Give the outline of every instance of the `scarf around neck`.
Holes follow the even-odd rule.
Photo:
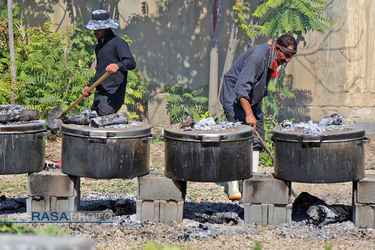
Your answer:
[[[270,75],[275,78],[278,77],[278,73],[277,70],[278,66],[276,52],[276,48],[279,48],[282,52],[292,54],[296,54],[297,52],[297,50],[291,50],[288,48],[278,44],[275,39],[275,41],[272,42],[269,52],[268,59],[268,67],[270,70]]]

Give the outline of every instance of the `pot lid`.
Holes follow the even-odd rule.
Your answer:
[[[190,140],[205,142],[210,142],[233,141],[238,140],[253,139],[253,128],[247,125],[240,125],[235,128],[231,128],[224,130],[215,130],[205,131],[201,130],[197,131],[185,131],[179,128],[179,124],[174,124],[169,127],[164,129],[164,137],[167,138],[181,140],[192,141]]]
[[[272,132],[274,141],[275,140],[295,141],[302,142],[313,142],[326,141],[330,141],[339,140],[337,141],[360,139],[365,137],[365,130],[358,127],[353,126],[349,129],[348,127],[344,129],[326,130],[319,134],[303,134],[303,128],[296,128],[295,131],[282,131],[280,126],[276,126]]]
[[[13,124],[0,125],[0,133],[5,132],[19,133],[28,132],[34,132],[45,131],[46,129],[46,122],[43,120],[32,120],[34,121],[11,123]]]
[[[61,124],[61,130],[63,134],[70,134],[80,136],[96,137],[101,138],[114,137],[127,138],[142,137],[147,136],[151,134],[151,126],[145,123],[133,121],[128,121],[130,122],[122,127],[116,127],[112,128],[106,127],[102,127],[96,128],[87,126],[71,124]]]

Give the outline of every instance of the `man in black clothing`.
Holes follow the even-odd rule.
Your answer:
[[[270,45],[268,44],[257,45],[242,53],[224,76],[223,85],[220,96],[220,100],[223,106],[224,112],[228,120],[232,122],[240,121],[254,128],[264,140],[263,114],[262,111],[262,99],[266,96],[267,92],[268,84],[272,77],[278,77],[277,67],[289,61],[297,52],[297,44],[294,38],[288,35],[282,35]],[[253,170],[258,168],[259,151],[263,148],[259,139],[255,135],[253,146]],[[228,194],[230,199],[241,199],[241,194],[238,189],[238,182],[232,182],[228,184]],[[232,192],[230,190],[237,190]]]
[[[94,36],[98,39],[98,43],[95,48],[96,59],[97,59],[96,73],[88,85],[83,90],[83,94],[86,98],[93,93],[87,93],[86,90],[91,86],[106,72],[112,73],[96,88],[94,99],[94,103],[91,109],[97,111],[98,115],[101,116],[112,114],[117,112],[124,103],[128,70],[132,70],[137,67],[128,45],[123,39],[115,35],[111,29],[112,28],[118,28],[119,24],[118,20],[110,19],[107,11],[103,10],[96,10],[92,12],[92,20],[84,27],[87,29],[93,30]]]

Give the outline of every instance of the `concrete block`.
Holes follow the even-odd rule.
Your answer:
[[[75,212],[78,210],[80,202],[80,198],[79,196],[69,197],[47,197],[29,196],[26,202],[26,206],[27,214],[30,215],[34,212],[44,213],[45,212],[56,212],[60,213],[65,212],[65,213],[70,212]]]
[[[268,204],[268,219],[267,224],[270,225],[278,225],[291,222],[292,208],[292,204],[286,205],[280,205]]]
[[[353,182],[353,198],[354,196],[355,203],[368,204],[375,204],[375,175],[365,175],[367,176],[363,179],[355,182]]]
[[[168,178],[161,174],[156,174],[153,172],[145,176],[139,177],[138,178],[137,199],[142,200],[151,200],[151,201],[155,200],[176,201],[184,201],[186,194],[186,190],[187,184],[183,181],[178,181]]]
[[[290,188],[290,182],[287,182],[274,178],[272,174],[254,174],[252,177],[243,181],[243,195],[242,199],[244,203],[259,204],[275,204],[286,205],[290,203],[290,194],[289,196]]]
[[[375,228],[375,206],[373,205],[357,204],[353,204],[353,210],[352,219],[355,226],[362,226],[366,227]]]
[[[15,235],[3,234],[0,236],[1,248],[2,249],[41,249],[56,250],[61,249],[70,250],[74,250],[78,249],[83,250],[92,250],[96,249],[95,240],[81,237],[73,237],[51,236],[27,235]]]
[[[255,224],[264,226],[267,225],[268,208],[267,205],[244,203],[244,222],[248,224],[250,224],[255,223]]]
[[[166,221],[182,222],[183,218],[183,208],[184,202],[168,201],[161,200],[151,201],[137,200],[136,205],[137,205],[136,212],[136,216],[137,220],[147,220],[155,222],[168,222]]]
[[[267,225],[277,225],[291,222],[292,212],[292,204],[285,205],[263,204],[258,204],[244,203],[244,222],[249,224],[253,223],[264,226]]]
[[[44,170],[40,172],[30,174],[28,178],[28,196],[60,197],[76,196],[79,194],[80,184],[80,177],[72,176],[67,175],[63,173],[58,169],[55,169],[47,171]]]
[[[178,222],[182,222],[183,218],[183,210],[184,202],[182,201],[177,202],[173,201],[160,201],[160,220],[161,222],[174,221],[180,223]]]

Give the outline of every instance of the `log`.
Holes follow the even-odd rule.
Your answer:
[[[63,123],[68,124],[87,125],[91,124],[90,123],[90,120],[96,117],[97,117],[97,115],[96,111],[88,110],[90,109],[85,109],[79,114],[69,115],[64,117],[63,119]]]
[[[17,110],[13,109],[13,110],[8,109],[8,111],[6,112],[1,112],[6,110],[4,109],[0,111],[0,123],[4,123],[3,124],[10,122],[27,121],[35,120],[39,120],[39,111],[37,110],[28,110],[30,109],[22,110]]]
[[[121,112],[119,113],[111,114],[109,115],[96,117],[90,120],[90,126],[93,127],[100,127],[118,124],[128,124],[128,120],[127,116],[125,112]]]

